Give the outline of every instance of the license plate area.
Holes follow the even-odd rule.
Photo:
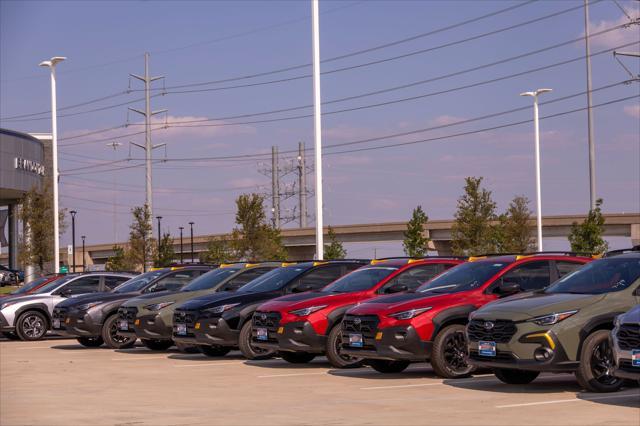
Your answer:
[[[118,329],[122,331],[128,331],[129,329],[127,320],[119,320],[118,325]]]
[[[640,367],[640,349],[636,349],[632,350],[632,366],[635,367]]]
[[[54,319],[53,322],[53,327],[54,329],[58,329],[61,328],[61,324],[60,319]]]
[[[187,333],[187,328],[186,324],[182,324],[178,323],[177,325],[176,323],[176,334],[179,335],[186,335]]]
[[[363,339],[362,334],[351,333],[353,334],[349,334],[349,346],[353,347],[362,348],[363,346]]]
[[[268,340],[268,330],[265,328],[257,328],[256,331],[256,336],[257,340],[261,340],[264,341]]]
[[[478,344],[478,352],[480,356],[495,357],[496,355],[496,343],[492,341],[480,341]]]

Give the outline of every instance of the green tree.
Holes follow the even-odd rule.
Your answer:
[[[529,199],[523,196],[516,196],[511,202],[506,212],[499,217],[498,226],[495,228],[497,251],[503,253],[523,253],[533,251],[533,240],[531,236],[531,230],[529,223],[531,216],[531,211],[529,208]]]
[[[590,210],[584,221],[580,224],[573,222],[568,239],[571,245],[571,250],[575,252],[588,253],[603,253],[607,251],[609,247],[608,243],[602,238],[604,231],[605,219],[601,211],[602,199],[597,199],[595,209]]]
[[[237,210],[236,215],[236,224],[240,226],[232,230],[231,245],[235,253],[235,258],[251,261],[282,259],[286,259],[286,250],[282,244],[280,232],[267,223],[266,216],[264,210],[264,199],[261,195],[255,194],[241,194],[236,201]]]
[[[158,248],[154,254],[154,267],[165,267],[170,265],[174,261],[175,257],[175,252],[173,246],[173,240],[169,233],[165,233],[161,237]]]
[[[404,239],[403,244],[405,255],[412,257],[422,257],[426,255],[428,251],[428,246],[430,239],[424,235],[424,226],[428,221],[428,217],[419,204],[412,212],[412,216],[407,225],[407,229],[404,233]]]
[[[105,267],[106,271],[130,271],[135,269],[135,265],[133,265],[129,256],[127,252],[124,248],[120,246],[114,245],[113,248],[114,255],[108,258]]]
[[[329,244],[324,246],[324,260],[331,260],[344,259],[347,253],[342,244],[342,243],[337,240],[337,237],[332,227],[330,225],[328,228],[328,238]]]
[[[471,255],[492,252],[496,251],[496,234],[495,227],[492,222],[496,220],[496,203],[492,200],[491,192],[481,187],[483,177],[467,177],[465,181],[464,194],[458,200],[454,223],[452,227],[452,245],[453,253],[457,255]]]
[[[34,187],[26,193],[21,202],[22,206],[19,217],[28,230],[28,237],[23,237],[20,243],[20,259],[22,264],[29,265],[36,265],[41,273],[45,272],[45,264],[54,260],[54,236],[52,231],[53,227],[53,199],[50,186],[46,185],[40,190]],[[63,233],[66,227],[65,220],[65,209],[59,210],[59,235]]]
[[[145,271],[148,264],[153,258],[153,249],[155,245],[155,240],[151,236],[152,227],[150,219],[151,215],[147,204],[141,207],[134,207],[131,211],[133,216],[133,220],[130,226],[129,245],[128,256],[133,264],[143,268],[141,269]]]
[[[230,243],[227,239],[212,237],[207,244],[207,250],[199,255],[200,262],[206,263],[219,264],[227,262],[232,262],[237,260],[233,251],[230,247]]]

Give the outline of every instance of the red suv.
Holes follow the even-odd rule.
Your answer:
[[[288,295],[271,300],[259,306],[252,320],[252,344],[260,348],[279,352],[283,359],[293,363],[305,363],[313,359],[316,355],[325,354],[333,366],[340,368],[352,367],[360,364],[359,357],[345,356],[341,354],[341,331],[339,326],[345,312],[350,308],[365,300],[379,295],[413,290],[442,272],[464,261],[457,258],[447,257],[431,257],[433,258],[414,259],[400,258],[375,260],[369,265],[356,270],[325,287],[319,291]]]
[[[467,262],[449,270],[409,293],[377,297],[356,306],[347,311],[342,322],[342,354],[363,359],[377,371],[386,373],[403,371],[412,362],[430,361],[435,373],[442,377],[451,378],[465,377],[472,373],[473,367],[468,364],[465,328],[470,313],[491,301],[518,293],[537,291],[545,288],[552,282],[593,259],[570,254],[538,253],[530,255],[505,255],[476,257]]]

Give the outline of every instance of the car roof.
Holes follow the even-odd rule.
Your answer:
[[[403,257],[393,258],[374,259],[370,262],[370,266],[390,266],[399,267],[412,264],[441,263],[457,263],[467,258],[462,257],[447,256],[428,256],[430,257],[418,258]]]
[[[512,263],[517,261],[538,259],[543,260],[577,260],[586,261],[593,260],[596,256],[589,256],[566,252],[567,253],[559,252],[539,252],[537,253],[515,254],[505,254],[474,256],[469,258],[469,262],[497,262]]]

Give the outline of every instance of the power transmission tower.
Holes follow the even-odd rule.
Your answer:
[[[152,188],[152,149],[165,145],[164,144],[153,146],[151,139],[151,120],[153,116],[167,111],[166,109],[155,111],[151,111],[150,97],[151,83],[157,80],[164,78],[164,76],[150,77],[149,72],[149,53],[145,52],[144,76],[140,76],[135,74],[130,74],[130,76],[144,83],[145,103],[145,110],[143,111],[129,107],[130,110],[143,116],[145,120],[145,145],[133,144],[141,148],[145,151],[146,174],[145,180],[146,188],[146,203],[149,213],[149,229],[152,229],[153,225],[152,221],[153,215],[152,201],[153,197]],[[150,230],[148,239],[152,238],[152,233]],[[150,266],[150,258],[148,261]]]

